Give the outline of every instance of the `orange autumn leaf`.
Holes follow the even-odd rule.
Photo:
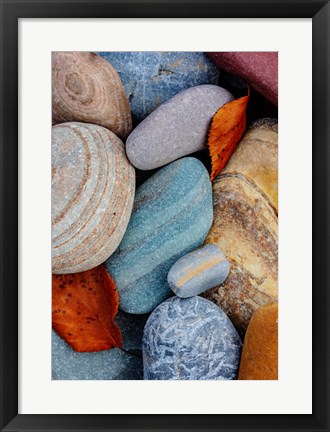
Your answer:
[[[114,318],[118,310],[119,301],[118,294],[115,283],[106,270],[103,265],[101,265],[88,271],[74,274],[52,275],[52,321],[53,329],[75,350],[81,352],[88,352],[104,350],[122,346],[122,337],[120,331],[114,322]]]
[[[248,95],[232,101],[222,106],[213,117],[208,139],[208,146],[211,158],[212,167],[211,178],[212,182],[219,173],[220,173],[228,161],[237,144],[245,131],[246,125],[246,110],[250,94],[249,86],[248,89]]]

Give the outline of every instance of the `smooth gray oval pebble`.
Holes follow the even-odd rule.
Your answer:
[[[177,261],[171,268],[168,274],[167,281],[172,291],[178,296],[184,298],[191,297],[199,294],[224,282],[229,273],[230,265],[225,256],[218,246],[214,244],[208,244],[203,247],[187,254]]]
[[[142,346],[144,375],[144,380],[232,380],[236,378],[238,370],[241,352],[241,340],[235,328],[224,312],[212,302],[197,296],[185,299],[174,296],[158,306],[150,316],[144,329]]]
[[[137,169],[148,170],[160,167],[184,156],[202,150],[207,142],[207,137],[212,117],[221,106],[234,98],[227,90],[215,85],[202,85],[189,88],[179,93],[161,105],[136,127],[129,136],[126,143],[126,152],[129,160]]]

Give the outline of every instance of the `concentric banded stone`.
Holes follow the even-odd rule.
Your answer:
[[[126,159],[123,143],[110,131],[100,126],[80,123],[67,123],[53,127],[52,134],[52,267],[53,273],[73,273],[88,270],[102,263],[115,251],[123,236],[129,220],[133,204],[135,188],[135,176],[134,169]]]
[[[97,124],[108,128],[119,137],[124,138],[128,135],[132,128],[130,109],[123,85],[115,69],[105,60],[96,54],[88,52],[52,52],[52,100],[53,124],[72,121],[76,121]]]

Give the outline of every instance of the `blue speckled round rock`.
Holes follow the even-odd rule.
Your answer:
[[[116,348],[97,352],[85,353],[76,352],[54,331],[52,331],[52,379],[57,380],[139,380],[143,379],[142,353],[142,335],[147,316],[130,315],[119,311],[115,319],[116,324],[120,328],[123,338],[123,347],[126,352]]]
[[[218,84],[218,72],[217,68],[204,53],[200,52],[98,52],[101,56],[111,63],[118,73],[124,86],[131,108],[133,121],[136,125],[156,108],[176,94],[185,89],[202,84]]]
[[[171,268],[167,276],[168,283],[172,291],[178,296],[184,298],[191,297],[199,294],[224,282],[229,273],[230,265],[220,248],[214,244],[207,244],[204,247],[189,253],[176,262]]]
[[[201,85],[187,89],[176,95],[159,107],[137,126],[128,137],[126,143],[126,154],[132,165],[141,170],[148,170],[160,167],[181,157],[197,152],[206,148],[208,135],[212,119],[217,110],[233,98],[227,90],[215,85]]]
[[[191,157],[176,161],[161,169],[138,188],[135,198],[132,215],[123,239],[115,253],[106,261],[105,265],[110,274],[115,280],[119,295],[119,308],[129,313],[140,314],[149,312],[172,294],[167,282],[167,274],[172,265],[184,255],[202,244],[212,224],[213,219],[212,188],[207,170],[200,161]]]
[[[194,297],[183,299],[176,297],[172,297],[155,309],[149,318],[144,329],[143,338],[143,363],[145,380],[234,380],[237,376],[241,352],[241,340],[232,323],[222,310],[213,303],[200,297]]]

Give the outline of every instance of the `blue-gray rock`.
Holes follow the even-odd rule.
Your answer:
[[[142,353],[141,349],[143,328],[146,322],[147,316],[130,315],[119,311],[115,319],[116,323],[121,330],[123,338],[123,350],[117,348],[91,353],[80,353],[73,350],[63,339],[59,337],[55,331],[52,331],[52,380],[139,380],[143,379]]]
[[[220,248],[214,244],[207,244],[204,247],[189,253],[177,261],[171,268],[168,274],[167,281],[172,291],[178,296],[184,298],[191,297],[199,294],[224,282],[229,273],[230,265]]]
[[[128,137],[126,143],[126,152],[129,160],[137,169],[148,170],[162,166],[181,157],[204,149],[207,143],[208,133],[212,118],[219,108],[233,99],[232,95],[226,90],[220,87],[212,85],[202,85],[200,86],[192,87],[178,94],[160,106],[136,127]]]
[[[85,353],[75,352],[54,330],[52,333],[52,379],[59,380],[142,380],[142,360],[137,354],[129,354],[117,348],[97,352]]]
[[[195,158],[187,157],[174,162],[163,168],[157,172],[138,188],[135,198],[132,215],[123,239],[115,253],[106,261],[105,265],[110,274],[115,280],[119,295],[119,308],[129,313],[140,314],[149,312],[172,294],[167,282],[167,274],[173,263],[184,255],[202,244],[212,224],[213,218],[212,189],[208,173],[202,163]]]
[[[234,380],[237,376],[241,351],[241,340],[232,323],[222,310],[212,302],[197,296],[185,299],[180,298],[175,296],[164,302],[153,311],[146,324],[143,336],[143,363],[145,380]]]
[[[111,63],[118,73],[124,86],[130,105],[132,113],[133,123],[137,124],[141,121],[157,107],[181,91],[194,86],[204,84],[217,84],[219,73],[217,68],[204,53],[200,52],[99,52],[98,54]]]

